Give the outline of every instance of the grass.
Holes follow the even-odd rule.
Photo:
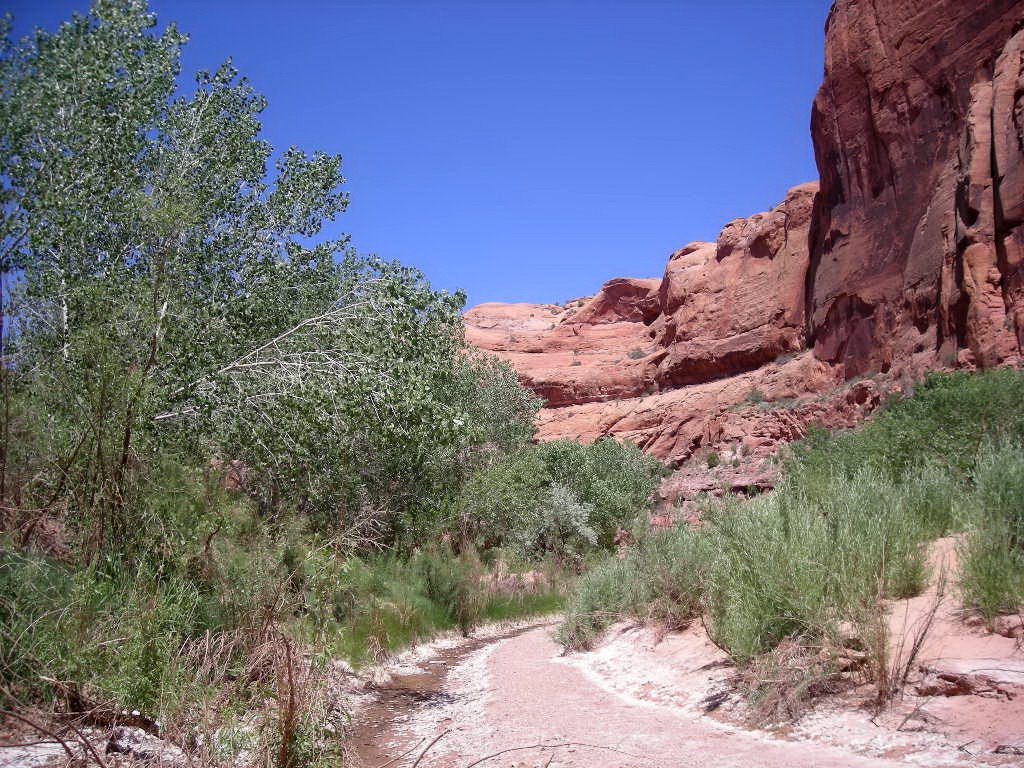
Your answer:
[[[925,584],[925,547],[928,539],[904,504],[902,490],[868,470],[851,478],[841,478],[830,484],[826,493],[815,494],[798,481],[744,504],[725,504],[713,510],[701,535],[708,539],[704,586],[712,634],[742,664],[770,651],[788,636],[817,640],[837,636],[841,623],[858,623],[865,607],[884,597],[904,597],[919,593]]]
[[[345,658],[356,667],[384,660],[388,655],[443,631],[458,629],[465,634],[480,623],[557,612],[564,600],[560,585],[550,583],[534,591],[497,589],[487,585],[485,568],[471,558],[454,556],[449,552],[433,550],[408,558],[382,556],[364,561],[354,558],[348,564],[348,580],[334,593],[334,604],[326,646],[331,654]]]
[[[974,492],[971,496],[969,532],[963,542],[961,553],[962,571],[960,585],[965,605],[976,610],[990,622],[999,614],[1013,612],[1024,602],[1024,449],[1019,444],[1000,448],[985,445],[972,472]]]
[[[701,527],[642,533],[624,558],[600,561],[581,577],[568,600],[560,638],[568,648],[587,648],[615,619],[630,618],[681,626],[703,612],[712,638],[746,670],[784,670],[791,680],[793,696],[775,697],[772,708],[791,711],[806,691],[830,689],[823,679],[834,667],[799,657],[794,647],[818,647],[836,656],[851,642],[868,653],[865,676],[877,675],[888,693],[891,683],[882,680],[888,656],[884,616],[886,601],[919,595],[928,582],[927,550],[935,538],[962,531],[960,586],[964,605],[992,620],[998,613],[1016,610],[1024,601],[1024,436],[1024,374],[1011,370],[929,376],[912,395],[890,402],[878,416],[857,430],[838,434],[815,431],[785,459],[782,478],[774,492],[748,500],[705,501]]]
[[[563,591],[556,570],[535,589],[494,587],[486,567],[471,553],[457,555],[442,546],[410,554],[341,555],[337,544],[310,531],[301,518],[269,520],[245,499],[210,486],[201,476],[183,481],[171,498],[150,498],[149,505],[179,509],[177,522],[169,513],[150,560],[117,557],[82,567],[0,536],[0,674],[4,709],[51,701],[73,710],[81,705],[142,712],[178,742],[219,751],[205,756],[214,762],[233,762],[232,746],[276,755],[284,741],[295,765],[336,764],[345,715],[329,700],[329,660],[342,657],[356,667],[381,660],[397,650],[451,628],[467,632],[479,623],[558,611]]]
[[[701,549],[703,540],[690,528],[678,528],[671,531],[655,530],[642,532],[638,537],[637,546],[627,551],[625,557],[608,557],[600,560],[580,577],[565,608],[565,615],[557,633],[558,639],[565,647],[576,650],[587,649],[613,623],[627,615],[659,622],[671,628],[683,627],[699,613],[701,596],[701,567],[707,556]]]
[[[599,561],[580,578],[566,606],[565,614],[556,632],[557,639],[564,647],[574,650],[584,650],[590,648],[597,637],[617,620],[633,613],[639,602],[637,598],[642,583],[641,576],[634,560],[609,557]]]

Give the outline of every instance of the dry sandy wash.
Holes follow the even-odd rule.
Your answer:
[[[897,766],[1024,765],[1024,725],[1024,652],[1019,625],[1004,627],[1007,637],[963,622],[953,588],[938,596],[935,583],[922,596],[888,606],[894,653],[907,646],[936,603],[935,617],[902,696],[876,717],[869,703],[874,691],[866,685],[823,700],[796,723],[771,732],[744,725],[751,711],[732,683],[736,672],[724,654],[711,644],[699,623],[684,631],[663,635],[655,629],[620,624],[591,652],[565,655],[553,638],[553,621],[480,639],[419,659],[419,669],[405,669],[381,687],[391,694],[385,706],[376,708],[373,723],[353,736],[366,765],[374,768],[408,751],[408,757],[397,764],[408,765],[435,739],[419,766],[466,768],[477,764],[518,768],[659,768],[695,766],[778,768],[793,766]],[[953,572],[955,555],[951,539],[936,544],[932,571]]]

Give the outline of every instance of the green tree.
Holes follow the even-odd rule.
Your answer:
[[[527,557],[550,552],[564,558],[576,558],[595,547],[611,548],[617,527],[630,525],[637,515],[648,508],[662,468],[658,461],[643,454],[633,443],[604,438],[587,445],[568,440],[551,441],[502,457],[477,473],[467,482],[459,501],[460,536],[484,547],[510,545]]]
[[[76,14],[56,30],[13,41],[8,19],[0,32],[0,177],[3,181],[0,232],[8,316],[16,321],[5,340],[17,394],[35,416],[41,454],[21,489],[44,508],[59,503],[86,514],[94,554],[111,536],[126,537],[139,527],[127,514],[137,480],[159,454],[196,462],[241,459],[249,470],[249,488],[271,511],[286,506],[301,509],[323,524],[350,525],[357,519],[377,532],[405,533],[421,511],[440,501],[444,484],[487,455],[488,445],[506,449],[529,438],[536,401],[517,386],[510,368],[467,354],[462,335],[463,296],[433,290],[417,270],[353,253],[347,236],[323,238],[320,230],[347,207],[339,156],[290,148],[277,155],[260,134],[265,99],[227,61],[214,72],[200,72],[185,95],[177,89],[183,36],[172,24],[157,32],[155,17],[141,0],[96,0],[87,14]]]

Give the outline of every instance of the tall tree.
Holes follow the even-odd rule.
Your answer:
[[[11,41],[9,19],[0,32],[0,251],[14,328],[8,330],[9,368],[19,376],[19,388],[48,416],[39,423],[53,449],[31,490],[46,506],[73,498],[74,509],[90,511],[94,553],[110,534],[127,535],[132,480],[160,455],[241,459],[256,479],[251,488],[270,505],[296,505],[323,521],[346,521],[355,509],[381,511],[377,524],[401,531],[413,508],[436,503],[461,466],[484,455],[483,446],[528,439],[535,402],[517,384],[511,371],[466,353],[459,313],[465,297],[433,290],[418,271],[353,253],[348,238],[322,239],[321,228],[347,207],[339,156],[290,148],[277,155],[259,133],[265,101],[227,61],[214,72],[200,72],[187,92],[177,86],[184,36],[172,24],[161,31],[142,0],[96,0],[88,13],[19,41]],[[499,390],[517,427],[486,418],[479,404]]]

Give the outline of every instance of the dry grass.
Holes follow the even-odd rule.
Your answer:
[[[847,684],[839,675],[831,654],[822,652],[821,647],[805,645],[788,636],[771,651],[758,657],[740,670],[739,685],[750,693],[751,706],[748,723],[759,726],[796,720],[809,709],[816,697],[841,691]]]

